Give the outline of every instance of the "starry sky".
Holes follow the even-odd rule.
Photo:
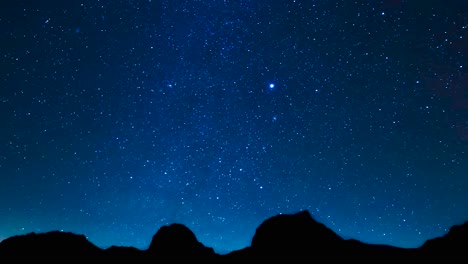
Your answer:
[[[152,237],[162,225],[181,222],[191,229],[199,241],[221,254],[248,246],[258,225],[271,216],[307,210],[318,220],[344,238],[354,238],[364,242],[416,248],[428,239],[444,235],[450,227],[468,220],[468,53],[468,2],[463,0],[422,1],[388,0],[377,1],[281,0],[119,0],[45,1],[1,1],[0,13],[0,240],[14,235],[59,230],[87,235],[89,241],[102,248],[116,245],[147,249]]]

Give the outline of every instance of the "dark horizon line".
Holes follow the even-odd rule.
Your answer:
[[[281,213],[268,217],[261,222],[257,227],[255,231],[257,231],[258,227],[270,218],[281,215],[295,215],[303,213],[309,214],[312,219],[318,223],[323,225],[332,231],[338,236],[344,240],[348,240],[357,241],[369,245],[390,247],[398,249],[409,250],[416,250],[421,248],[426,242],[430,240],[439,238],[444,236],[448,234],[452,228],[460,226],[464,224],[468,223],[468,221],[462,221],[458,224],[453,224],[446,232],[439,236],[432,237],[425,240],[419,246],[413,247],[405,247],[382,243],[365,242],[361,240],[350,237],[351,238],[346,238],[339,234],[334,230],[323,223],[315,219],[308,209],[300,210],[294,213]],[[0,239],[0,244],[4,241],[11,238],[24,236],[31,235],[38,235],[58,232],[61,233],[70,234],[80,236],[84,236],[88,242],[92,244],[96,247],[102,250],[106,250],[113,247],[124,248],[132,248],[136,249],[140,251],[145,251],[149,249],[152,239],[150,239],[149,244],[145,248],[141,248],[136,246],[128,245],[119,245],[113,244],[107,247],[99,246],[94,242],[92,242],[86,234],[63,230],[64,229],[51,229],[53,230],[39,232],[33,231],[22,234],[13,235],[2,239]],[[250,244],[241,248],[229,250],[225,250],[225,253],[222,253],[218,250],[214,250],[214,248],[206,245],[200,241],[194,232],[184,224],[175,222],[169,224],[163,225],[151,236],[154,236],[163,226],[169,226],[174,224],[178,224],[186,226],[195,236],[198,241],[203,244],[203,246],[212,248],[217,254],[223,255],[231,253],[236,251],[245,249],[251,246]],[[255,232],[251,239],[251,242],[255,234]]]

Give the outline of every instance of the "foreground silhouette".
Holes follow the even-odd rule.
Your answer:
[[[200,243],[192,231],[184,225],[177,223],[161,227],[153,237],[148,249],[142,250],[132,247],[113,247],[102,249],[89,242],[84,235],[55,231],[39,234],[33,233],[7,238],[0,243],[0,261],[5,260],[125,260],[133,261],[144,260],[187,260],[220,261],[224,260],[235,261],[298,260],[433,260],[468,260],[468,221],[462,225],[452,227],[446,235],[426,241],[420,248],[408,249],[384,245],[367,244],[353,239],[345,240],[321,223],[315,221],[307,211],[302,211],[295,214],[284,214],[271,217],[262,223],[257,229],[254,235],[250,246],[222,255],[217,253],[211,248]]]

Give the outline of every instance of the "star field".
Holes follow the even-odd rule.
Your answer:
[[[314,217],[344,238],[354,238],[365,242],[416,248],[428,239],[444,235],[451,226],[468,220],[468,74],[468,3],[462,0],[444,1],[347,1],[251,0],[31,1],[6,1],[0,5],[0,195],[0,240],[17,234],[62,230],[86,235],[91,242],[103,248],[113,245],[130,246],[145,249],[160,226],[180,222],[192,230],[200,242],[222,254],[248,246],[257,227],[266,219],[277,214],[309,210]]]

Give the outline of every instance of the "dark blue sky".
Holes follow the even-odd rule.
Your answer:
[[[464,1],[409,1],[399,0],[365,1],[168,0],[114,1],[32,1],[3,1],[0,5],[0,194],[0,239],[24,233],[63,230],[86,235],[91,242],[104,248],[114,245],[133,246],[146,250],[152,237],[161,226],[177,222],[188,226],[203,244],[223,253],[248,246],[256,228],[262,221],[276,214],[309,210],[313,216],[343,237],[403,247],[418,247],[427,239],[445,234],[450,227],[468,220],[468,74],[468,3]]]

